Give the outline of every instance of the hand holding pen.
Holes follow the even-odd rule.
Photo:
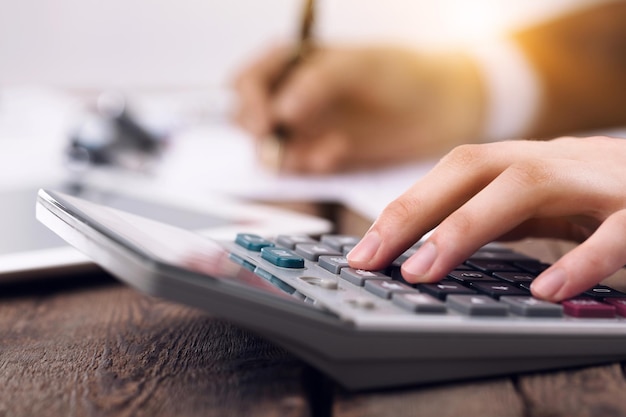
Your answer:
[[[312,41],[315,3],[309,0],[304,4],[298,41],[295,46],[280,46],[270,49],[240,71],[235,80],[238,103],[234,120],[257,140],[261,162],[271,170],[291,173],[320,174],[361,169],[372,169],[440,154],[454,146],[477,136],[482,108],[480,85],[472,65],[465,56],[456,53],[443,56],[425,55],[409,49],[388,47],[328,47]]]

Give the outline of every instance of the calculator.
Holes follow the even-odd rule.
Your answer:
[[[351,390],[358,390],[426,384],[612,362],[626,359],[626,294],[607,286],[598,285],[575,297],[557,304],[533,298],[529,290],[531,281],[549,265],[496,244],[487,244],[437,283],[412,285],[401,278],[400,266],[417,248],[419,244],[409,249],[384,270],[368,271],[350,268],[345,256],[360,238],[353,236],[329,234],[318,236],[281,234],[276,236],[263,236],[243,230],[228,240],[216,241],[193,232],[53,191],[39,190],[36,210],[37,218],[49,228],[123,282],[149,294],[204,310],[252,331],[293,353]]]

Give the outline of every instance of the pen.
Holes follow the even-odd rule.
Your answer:
[[[296,65],[300,63],[310,52],[312,48],[312,38],[313,26],[315,18],[315,0],[305,0],[303,8],[301,13],[300,20],[298,39],[296,44],[289,59],[278,76],[274,79],[271,90],[276,90],[286,78]]]
[[[299,24],[298,40],[289,58],[280,72],[273,81],[270,87],[270,92],[275,92],[285,80],[291,72],[310,52],[312,48],[313,26],[315,19],[315,0],[305,0],[301,13]],[[283,143],[289,136],[288,128],[285,125],[279,124],[274,127],[271,135],[261,142],[259,151],[262,163],[267,167],[280,171],[283,157]]]

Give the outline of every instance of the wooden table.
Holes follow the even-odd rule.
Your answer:
[[[473,416],[488,417],[525,416],[626,416],[626,385],[623,365],[618,363],[594,367],[376,392],[350,393],[290,354],[249,332],[199,311],[146,296],[116,282],[104,273],[98,272],[77,277],[0,287],[0,416],[249,416]]]

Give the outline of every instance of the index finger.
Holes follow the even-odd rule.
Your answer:
[[[348,256],[349,264],[355,268],[373,270],[384,268],[417,240],[436,226],[489,184],[509,166],[518,161],[533,157],[547,155],[546,143],[512,141],[478,145],[463,145],[456,148],[442,159],[426,176],[393,202],[388,205],[363,238]]]

